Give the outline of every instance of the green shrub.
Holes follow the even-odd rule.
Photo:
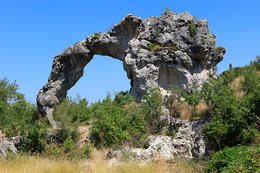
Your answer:
[[[160,45],[156,43],[150,43],[149,41],[148,45],[148,49],[151,51],[159,51],[163,49],[163,46]]]
[[[194,24],[194,20],[191,20],[190,24],[189,22],[189,32],[191,36],[195,36],[197,32],[197,27],[195,23]]]
[[[96,112],[95,113],[95,117],[98,119],[92,124],[90,136],[91,140],[95,147],[100,148],[103,146],[108,147],[112,146],[113,145],[121,145],[123,141],[127,139],[129,136],[128,131],[127,133],[128,125],[127,121],[124,117],[126,111],[121,107],[116,106],[116,104],[113,104],[110,97],[108,97],[101,103],[96,103],[96,104],[92,106],[95,107]]]
[[[94,116],[96,119],[93,123],[91,129],[90,138],[95,147],[99,148],[104,147],[120,147],[124,142],[128,142],[128,144],[137,146],[141,145],[141,141],[145,138],[144,136],[146,131],[145,120],[144,116],[141,111],[139,107],[134,106],[134,102],[132,102],[132,98],[126,95],[120,94],[113,102],[110,96],[101,102],[96,103],[91,106],[94,111]],[[128,98],[123,102],[122,97]],[[131,101],[131,103],[127,104],[126,103]]]
[[[258,76],[256,75],[256,71],[251,69],[252,65],[248,67],[244,67],[243,69],[238,69],[236,72],[232,69],[221,76],[216,80],[210,80],[209,82],[205,83],[200,94],[202,98],[207,105],[210,109],[211,120],[209,124],[205,126],[204,133],[206,138],[209,143],[217,149],[221,149],[227,146],[231,147],[236,146],[242,144],[249,144],[253,142],[255,138],[259,133],[256,128],[256,121],[259,117],[259,97],[260,89]],[[232,81],[238,74],[244,74],[245,80],[241,83],[246,93],[244,96],[237,97],[233,89],[229,85]]]
[[[94,40],[96,40],[100,38],[101,34],[101,32],[98,33],[94,32],[94,36],[91,38]]]
[[[162,114],[161,106],[162,108],[162,97],[159,88],[152,88],[151,90],[150,88],[149,94],[148,94],[143,97],[144,103],[141,104],[141,112],[144,116],[147,129],[150,133],[160,133],[163,127],[163,123],[159,120]]]
[[[222,149],[226,146],[235,146],[239,144],[246,144],[251,143],[254,139],[255,134],[256,136],[256,131],[254,125],[249,122],[249,119],[254,117],[254,115],[250,114],[250,109],[243,100],[238,99],[235,95],[233,90],[227,86],[223,86],[215,93],[211,93],[210,97],[205,102],[210,106],[211,110],[210,117],[211,115],[211,120],[209,124],[205,126],[204,133],[207,139],[207,141],[218,149]]]
[[[23,138],[23,144],[20,149],[26,152],[34,153],[37,152],[41,153],[45,148],[47,144],[46,139],[47,133],[46,128],[47,127],[43,125],[45,124],[37,123],[36,124],[31,126],[30,128],[24,129],[25,130],[22,134]]]
[[[82,154],[87,158],[91,158],[91,155],[93,150],[91,145],[87,143],[81,148],[81,150]]]
[[[231,172],[229,173],[238,172],[256,172],[260,171],[260,162],[259,158],[260,152],[260,147],[255,147],[241,146],[239,147],[225,148],[224,150],[217,153],[213,156],[211,161],[209,161],[206,167],[206,172]]]
[[[62,125],[67,127],[72,126],[77,126],[80,124],[88,124],[89,120],[91,119],[93,115],[92,112],[91,107],[88,106],[88,103],[86,99],[84,98],[82,99],[78,96],[77,98],[73,100],[73,99],[66,97],[64,101],[59,105],[56,108],[53,114],[54,117],[56,121],[60,122]]]
[[[120,92],[115,95],[115,100],[114,100],[117,105],[119,106],[123,106],[132,102],[135,101],[134,97],[130,95],[130,93],[128,91],[124,92],[122,91]]]
[[[257,71],[255,67],[251,61],[251,65],[246,68],[243,74],[244,74],[243,76],[244,78],[242,82],[242,88],[247,94],[251,92],[255,92],[254,91],[257,85],[259,85],[260,81],[260,76]]]
[[[78,133],[77,129],[74,129],[72,130],[66,127],[62,127],[60,130],[59,129],[55,135],[55,139],[58,143],[63,144],[66,140],[70,138],[72,140],[75,142],[77,142],[79,139],[79,131]]]

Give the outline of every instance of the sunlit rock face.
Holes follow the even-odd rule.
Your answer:
[[[200,85],[210,77],[215,76],[215,70],[216,66],[223,58],[225,52],[225,48],[215,46],[216,37],[209,31],[206,19],[197,20],[187,12],[178,14],[169,12],[165,12],[161,17],[151,17],[145,20],[132,15],[128,15],[118,23],[114,25],[112,29],[104,33],[96,33],[92,36],[88,36],[85,41],[81,41],[70,47],[59,55],[55,56],[50,76],[48,82],[40,91],[37,97],[38,110],[40,115],[47,116],[53,127],[58,127],[52,117],[53,108],[63,100],[66,96],[67,91],[76,83],[83,74],[84,67],[88,64],[95,54],[108,56],[122,61],[128,77],[131,81],[131,94],[139,100],[148,92],[148,88],[155,87],[160,87],[162,91],[167,91],[172,85],[177,85],[184,89],[191,90],[194,82]]]

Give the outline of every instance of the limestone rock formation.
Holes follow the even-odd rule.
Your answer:
[[[189,122],[184,120],[177,120],[180,127],[176,135],[172,138],[168,136],[153,136],[153,135],[149,137],[149,146],[147,149],[135,148],[128,148],[120,149],[113,151],[109,151],[107,154],[107,158],[120,158],[126,156],[133,160],[142,161],[156,161],[162,158],[169,160],[172,160],[176,158],[176,156],[180,156],[186,158],[196,158],[204,156],[207,154],[206,145],[202,136],[201,131],[203,126],[206,121],[201,120],[193,121]]]
[[[126,16],[123,20],[113,26],[112,30],[102,33],[95,33],[94,35],[87,37],[86,41],[81,41],[70,47],[62,53],[55,56],[50,76],[47,83],[39,92],[37,99],[39,114],[47,116],[53,127],[57,126],[52,117],[52,112],[55,106],[61,102],[66,96],[67,91],[74,85],[83,74],[84,67],[93,57],[94,54],[109,56],[122,61],[128,77],[131,81],[131,94],[139,100],[147,92],[149,87],[160,87],[162,91],[166,91],[173,85],[178,85],[187,90],[191,89],[194,82],[201,83],[210,77],[215,75],[215,68],[218,62],[222,60],[225,52],[225,48],[215,46],[216,37],[209,32],[207,21],[205,19],[197,20],[187,12],[178,14],[170,12],[166,12],[160,17],[151,17],[145,20],[135,16],[131,15]]]
[[[12,140],[11,140],[4,136],[1,130],[0,131],[0,158],[5,158],[7,156],[7,152],[11,152],[15,154],[17,153],[17,149],[16,146],[17,146],[21,143],[22,139],[22,137],[20,136],[13,137]]]

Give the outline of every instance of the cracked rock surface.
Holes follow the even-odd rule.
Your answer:
[[[148,92],[148,88],[155,87],[160,87],[162,91],[167,91],[172,85],[178,85],[184,89],[191,90],[194,82],[200,85],[210,77],[215,76],[216,65],[222,60],[226,50],[222,47],[216,47],[216,37],[209,31],[206,19],[197,20],[187,12],[178,14],[170,12],[166,12],[160,17],[151,17],[145,20],[131,14],[127,16],[118,23],[114,25],[112,29],[104,33],[96,33],[86,39],[75,44],[56,56],[54,59],[50,76],[47,84],[42,87],[39,92],[37,98],[38,111],[40,115],[47,116],[50,123],[55,129],[57,125],[52,116],[53,110],[57,104],[61,103],[66,96],[67,92],[79,79],[83,74],[84,68],[92,59],[95,54],[109,56],[123,62],[123,66],[131,83],[130,93],[139,100],[142,96]]]
[[[107,152],[107,158],[118,158],[127,157],[133,160],[140,161],[157,161],[162,158],[169,160],[173,160],[180,156],[184,158],[197,158],[202,157],[207,155],[207,147],[201,132],[204,124],[207,122],[203,120],[192,121],[190,122],[183,120],[177,120],[180,127],[178,131],[174,137],[158,135],[158,136],[151,135],[148,139],[149,140],[149,144],[148,148],[144,149],[138,148],[125,148]]]

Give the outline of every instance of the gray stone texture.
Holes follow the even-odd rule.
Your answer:
[[[222,47],[216,47],[215,43],[216,39],[215,35],[209,32],[207,21],[205,19],[197,20],[187,12],[178,14],[170,12],[166,12],[160,17],[151,17],[145,20],[130,14],[118,23],[114,25],[112,29],[104,33],[98,33],[87,37],[86,41],[81,41],[70,47],[63,52],[57,55],[54,59],[51,73],[47,84],[41,88],[37,97],[37,102],[39,114],[43,116],[47,116],[53,127],[57,127],[57,123],[53,119],[52,114],[53,110],[57,104],[61,103],[66,96],[67,91],[76,83],[83,74],[84,68],[92,59],[94,54],[109,56],[122,61],[124,68],[131,83],[131,94],[140,100],[143,95],[147,93],[149,87],[160,87],[163,94],[173,85],[178,85],[184,89],[188,90],[192,89],[194,81],[200,85],[210,77],[214,77],[216,66],[222,59],[226,50]]]

